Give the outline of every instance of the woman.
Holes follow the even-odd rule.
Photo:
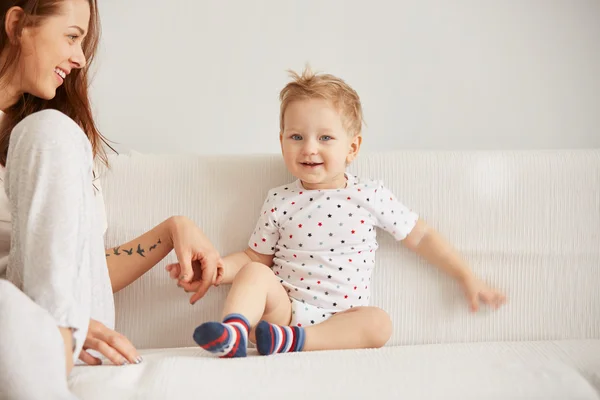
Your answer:
[[[0,179],[0,249],[0,279],[0,306],[0,398],[71,398],[65,378],[78,358],[89,364],[99,364],[100,360],[87,351],[93,350],[105,355],[113,364],[138,363],[142,361],[133,345],[123,336],[114,331],[114,306],[112,294],[124,288],[145,273],[174,249],[183,270],[181,282],[192,283],[201,295],[220,279],[220,257],[205,235],[186,217],[172,217],[133,241],[105,251],[102,244],[105,225],[104,204],[92,171],[94,159],[108,163],[103,147],[106,143],[94,124],[87,92],[87,70],[97,46],[99,26],[96,0],[7,0],[0,3],[2,29],[0,35]],[[118,249],[140,249],[126,252]]]

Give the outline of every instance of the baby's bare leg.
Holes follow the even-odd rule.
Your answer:
[[[263,316],[267,320],[282,324],[288,324],[291,319],[291,305],[285,289],[281,286],[280,281],[268,267],[262,264],[253,262],[247,265],[236,275],[226,301],[223,313],[223,322],[208,322],[201,325],[194,331],[194,340],[202,347],[211,352],[219,354],[223,357],[246,357],[246,352],[249,332]]]
[[[252,328],[258,323],[261,318],[274,323],[287,324],[291,321],[291,305],[287,293],[280,283],[280,279],[276,276],[270,268],[261,263],[253,262],[244,267],[238,273],[235,278],[225,303],[223,313],[223,317],[236,313],[242,315],[247,318]]]
[[[307,327],[305,340],[304,351],[347,349],[380,348],[384,346],[391,337],[392,329],[392,323],[387,313],[379,308],[373,307],[358,307],[336,314],[327,320],[317,325]]]
[[[257,347],[260,354],[266,355],[289,352],[343,349],[378,348],[384,346],[390,337],[392,328],[390,318],[383,310],[373,307],[358,307],[347,311],[336,314],[327,320],[317,325],[312,325],[306,328],[295,326],[283,326],[263,321],[258,324],[256,329]]]

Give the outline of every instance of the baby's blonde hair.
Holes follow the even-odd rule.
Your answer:
[[[344,127],[352,137],[360,134],[362,129],[363,117],[361,102],[357,92],[353,89],[342,79],[332,75],[314,73],[308,65],[304,70],[301,75],[291,70],[288,71],[292,79],[280,92],[280,128],[282,133],[284,130],[284,113],[291,102],[299,100],[316,99],[322,99],[331,101],[333,105],[341,114]]]

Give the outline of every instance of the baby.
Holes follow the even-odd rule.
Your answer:
[[[249,338],[261,354],[338,349],[377,348],[386,344],[392,332],[390,317],[382,310],[369,305],[371,281],[377,247],[376,227],[382,229],[433,264],[443,269],[460,282],[473,311],[477,311],[479,300],[496,308],[505,301],[504,295],[477,279],[456,252],[437,233],[397,199],[381,181],[361,179],[346,172],[346,168],[356,157],[361,146],[362,109],[358,94],[341,79],[331,75],[312,73],[308,68],[301,75],[292,74],[293,80],[284,87],[280,94],[280,143],[286,167],[297,180],[269,191],[246,250],[223,258],[222,283],[232,283],[224,308],[222,322],[207,322],[197,327],[193,335],[194,340],[203,348],[222,357],[245,357]],[[178,276],[179,271],[171,267],[171,276]]]

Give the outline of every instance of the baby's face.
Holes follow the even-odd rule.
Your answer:
[[[341,115],[336,109],[331,102],[321,99],[298,100],[289,104],[284,115],[284,130],[280,136],[282,152],[286,165],[291,174],[302,181],[303,185],[306,189],[332,189],[344,187],[346,166],[356,155],[360,146],[361,139],[360,135],[353,137],[344,128]]]

